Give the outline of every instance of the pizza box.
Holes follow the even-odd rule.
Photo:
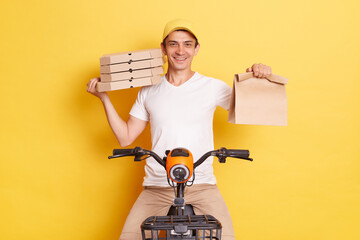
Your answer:
[[[155,68],[142,69],[138,70],[114,73],[106,74],[101,74],[101,82],[108,82],[124,80],[129,80],[138,78],[151,77],[165,73],[162,67],[157,67]]]
[[[136,87],[140,87],[145,86],[157,84],[161,82],[161,76],[156,76],[152,77],[149,77],[141,78],[130,80],[126,80],[110,82],[98,82],[96,87],[98,92],[112,91],[116,90],[125,89]]]
[[[155,58],[153,59],[145,60],[141,60],[124,63],[115,64],[100,66],[100,73],[103,74],[107,74],[116,72],[120,72],[136,70],[141,69],[152,68],[162,66],[164,63],[163,58]]]
[[[124,52],[119,53],[107,54],[103,55],[100,59],[100,65],[109,65],[111,64],[131,62],[141,60],[160,58],[162,57],[162,52],[160,48],[156,48],[154,49],[138,50],[134,51]]]

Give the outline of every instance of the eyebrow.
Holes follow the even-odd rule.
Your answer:
[[[193,43],[196,41],[192,40],[188,40],[184,41],[184,43]],[[178,43],[178,41],[173,40],[169,40],[169,43]]]

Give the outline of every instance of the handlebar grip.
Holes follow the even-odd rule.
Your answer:
[[[135,154],[135,150],[134,152],[135,149],[114,149],[113,151],[113,155],[120,155],[127,156],[131,156]]]
[[[228,157],[243,158],[249,158],[250,152],[249,154],[249,150],[245,150],[231,149],[226,149],[226,154]]]

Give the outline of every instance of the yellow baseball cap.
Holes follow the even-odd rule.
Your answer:
[[[163,40],[172,32],[176,30],[181,30],[181,29],[189,31],[196,39],[198,39],[195,33],[195,29],[193,25],[190,21],[182,19],[176,19],[167,23],[164,29],[163,38]]]

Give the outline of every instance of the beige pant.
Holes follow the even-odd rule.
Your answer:
[[[167,215],[169,209],[172,204],[175,195],[172,187],[145,187],[134,204],[125,222],[120,239],[123,240],[141,240],[141,230],[140,225],[148,216],[163,216]],[[190,187],[186,187],[184,193],[186,204],[192,204],[195,212],[198,215],[206,214],[211,215],[218,219],[221,223],[223,228],[222,231],[222,240],[235,240],[234,231],[229,211],[222,196],[217,186],[208,184],[198,184]]]

